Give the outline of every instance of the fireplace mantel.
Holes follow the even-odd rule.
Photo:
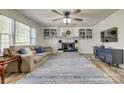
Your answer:
[[[75,45],[75,43],[62,43],[62,48],[63,52],[76,52],[77,51]]]
[[[78,40],[76,39],[59,39],[58,43],[59,43],[58,51],[59,50],[60,50],[64,52],[77,52],[77,50]]]

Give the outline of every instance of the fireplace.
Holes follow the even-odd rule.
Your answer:
[[[62,46],[63,52],[75,52],[76,51],[75,47],[75,43],[62,43]]]

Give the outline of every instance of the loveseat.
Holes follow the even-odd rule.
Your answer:
[[[8,55],[8,51],[9,50],[9,53],[11,53],[11,55],[20,55],[22,59],[21,71],[24,72],[30,72],[34,70],[35,68],[39,66],[47,59],[52,55],[52,48],[50,47],[42,47],[46,50],[45,51],[41,53],[37,53],[35,50],[36,48],[41,47],[43,46],[11,46],[9,47],[11,48],[7,49],[4,49],[4,55]],[[17,62],[13,62],[11,63],[7,66],[7,70],[5,71],[10,72],[18,72],[18,69]],[[33,53],[34,54],[22,54],[18,53],[19,50],[23,48],[28,48],[26,47],[30,48]]]

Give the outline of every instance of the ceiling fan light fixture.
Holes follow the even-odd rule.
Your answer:
[[[67,19],[67,18],[63,18],[63,21],[66,25]]]
[[[68,23],[71,23],[71,18],[66,19],[68,20]]]
[[[72,19],[70,18],[63,18],[63,22],[66,24],[72,23],[71,22]]]
[[[65,24],[68,25],[71,23],[71,20],[78,21],[83,21],[83,19],[79,18],[73,18],[72,16],[76,15],[82,11],[79,9],[77,9],[72,12],[71,10],[67,10],[67,8],[64,12],[63,10],[63,13],[60,12],[54,9],[51,11],[53,12],[64,17],[65,18],[60,18],[52,20],[53,21],[63,20],[64,25]]]

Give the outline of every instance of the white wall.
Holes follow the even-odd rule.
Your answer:
[[[58,49],[58,39],[57,38],[53,39],[44,39],[44,28],[54,28],[58,29],[58,27],[44,27],[43,29],[42,27],[41,34],[40,38],[41,36],[40,42],[42,46],[48,47],[52,47],[53,51],[53,53],[57,53]],[[58,33],[58,32],[57,31],[57,33]]]
[[[93,47],[92,40],[94,39],[78,39],[78,45],[79,53],[93,53],[92,50],[93,52]],[[57,52],[59,47],[59,43],[58,42],[59,38],[55,39],[44,39],[43,36],[43,31],[44,33],[43,28],[41,32],[42,32],[42,40],[41,41],[43,46],[51,46],[53,48],[53,52],[56,53]],[[73,32],[72,37],[76,37],[79,36],[79,28],[85,28],[87,27],[51,27],[53,28],[57,28],[58,30],[58,36],[61,37],[61,33],[66,29],[67,31],[67,29],[72,30],[72,34]],[[77,40],[77,38],[74,38],[74,40]],[[50,27],[45,27],[48,28],[52,28]],[[91,27],[89,27],[86,28],[90,28]],[[62,40],[64,40],[63,38]]]
[[[92,54],[93,52],[93,42],[92,44],[93,39],[81,39],[78,41],[79,53],[81,53]]]
[[[42,45],[43,43],[42,44],[43,40],[42,42],[42,36],[43,34],[41,29],[39,30],[37,30],[36,35],[37,36],[36,39],[36,45]]]
[[[42,27],[37,23],[28,18],[17,11],[18,10],[12,9],[0,9],[0,14],[4,15],[11,18],[15,20],[23,23],[35,28],[37,31],[36,35],[37,35],[36,45],[37,44],[41,44],[40,39],[41,41],[41,35],[40,37],[41,33],[41,29]]]
[[[94,36],[93,40],[93,44],[96,45],[101,45],[102,44],[101,41],[101,36],[100,38],[101,34],[100,36],[101,31],[103,31],[109,29],[113,27],[117,27],[118,29],[118,42],[107,42],[103,44],[107,47],[110,47],[120,49],[124,49],[124,10],[119,10],[115,12],[111,15],[99,23],[93,27],[94,32],[93,35]]]
[[[62,33],[64,33],[68,30],[72,33],[68,36],[71,37],[78,37],[79,36],[79,32],[77,27],[60,27],[59,30],[59,35],[57,36],[62,37]]]
[[[100,32],[108,29],[113,27],[117,27],[118,29],[118,42],[110,42],[104,43],[105,47],[109,47],[119,49],[124,49],[124,10],[117,10],[119,11],[115,12],[104,20],[100,22],[100,23],[93,27],[94,31],[93,36],[94,36],[93,43],[95,45],[101,45],[101,41]],[[124,64],[122,65],[119,66],[123,68],[124,68]]]

